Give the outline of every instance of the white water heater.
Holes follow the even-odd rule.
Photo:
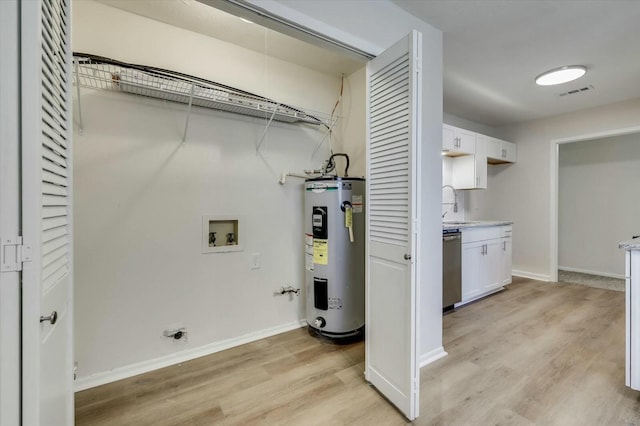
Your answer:
[[[306,312],[309,329],[323,336],[335,339],[360,338],[364,335],[365,301],[365,252],[365,215],[364,211],[365,195],[365,181],[361,178],[337,177],[323,177],[305,180],[305,257],[306,279]]]

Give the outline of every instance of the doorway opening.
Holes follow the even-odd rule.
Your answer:
[[[636,173],[637,165],[640,160],[640,127],[630,127],[554,140],[550,144],[551,173],[550,262],[550,279],[555,282],[570,282],[589,286],[623,291],[624,265],[622,253],[618,253],[618,242],[631,238],[633,222],[629,203],[633,204],[625,189],[638,180],[628,177]]]

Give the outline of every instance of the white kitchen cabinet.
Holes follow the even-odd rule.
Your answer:
[[[483,135],[477,135],[476,140],[476,145],[475,154],[471,155],[456,157],[452,159],[452,186],[457,189],[486,189],[487,185],[487,166],[486,147],[487,137]]]
[[[511,239],[512,230],[512,226],[501,226],[501,237],[499,250],[500,252],[500,277],[501,285],[506,285],[512,283],[512,237]]]
[[[491,164],[516,163],[516,145],[513,143],[491,137],[487,137],[487,162]]]
[[[478,228],[462,229],[462,300],[459,304],[464,304],[498,291],[502,286],[511,282],[511,226],[491,226]]]
[[[640,390],[640,280],[640,248],[632,242],[628,242],[634,246],[626,248],[625,287],[625,321],[626,325],[625,330],[626,337],[625,358],[625,385],[635,390]]]
[[[442,150],[450,156],[473,154],[476,153],[476,133],[449,125],[443,124],[443,133]]]

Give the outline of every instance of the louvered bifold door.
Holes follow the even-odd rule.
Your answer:
[[[370,62],[367,67],[367,151],[368,163],[367,186],[367,233],[366,352],[366,378],[411,420],[418,416],[419,382],[419,370],[417,364],[417,310],[416,265],[417,173],[416,162],[420,127],[420,70],[421,34],[415,31]]]
[[[21,52],[22,136],[21,140],[22,162],[22,199],[23,241],[29,257],[23,268],[23,424],[36,425],[73,425],[72,280],[72,152],[71,148],[72,116],[70,77],[71,63],[70,34],[70,0],[31,0],[21,2]]]

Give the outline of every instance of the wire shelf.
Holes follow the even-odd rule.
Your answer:
[[[184,74],[162,69],[125,63],[89,54],[74,53],[74,83],[81,87],[130,93],[179,103],[197,106],[288,123],[305,123],[315,125],[323,125],[329,128],[335,126],[336,117],[319,118],[317,114],[311,114],[299,109],[247,92],[217,83]]]

